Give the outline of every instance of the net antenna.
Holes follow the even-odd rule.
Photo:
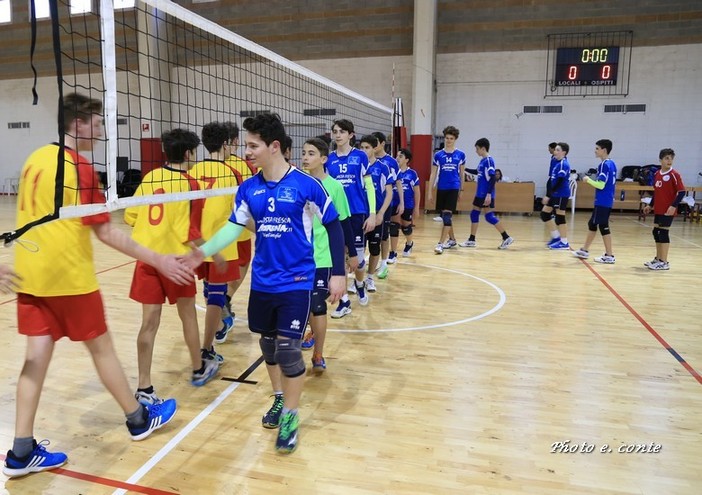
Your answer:
[[[126,3],[100,0],[99,11],[70,16],[70,0],[49,0],[57,12],[52,22],[60,28],[61,35],[54,38],[54,52],[58,54],[57,71],[63,71],[58,83],[61,94],[76,92],[104,102],[104,137],[98,140],[89,158],[104,180],[105,204],[60,204],[56,218],[73,218],[145,204],[154,204],[235,193],[236,188],[200,190],[153,196],[129,196],[134,188],[125,186],[125,182],[166,163],[159,138],[163,132],[177,128],[188,129],[200,135],[203,125],[215,121],[241,123],[245,118],[264,112],[274,112],[280,116],[293,143],[293,164],[306,139],[330,132],[334,120],[344,118],[353,121],[358,136],[392,127],[393,110],[279,55],[169,0],[136,0],[133,7],[118,8]],[[207,151],[200,145],[197,158],[201,160],[208,157]],[[233,152],[241,157],[243,150],[240,144]]]

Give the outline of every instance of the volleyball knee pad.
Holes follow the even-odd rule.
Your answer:
[[[380,244],[380,240],[379,238],[377,239],[373,239],[369,240],[368,249],[369,247],[369,252],[371,256],[376,256],[380,255],[381,248]]]
[[[478,223],[480,218],[480,211],[478,210],[473,209],[470,213],[470,217],[471,223]]]
[[[541,211],[540,216],[540,217],[543,222],[547,222],[553,218],[553,214],[550,212]]]
[[[390,225],[389,232],[391,237],[399,237],[399,235],[400,225],[396,222],[391,222]]]
[[[599,229],[602,236],[608,235],[612,232],[610,232],[609,224],[601,224],[600,226],[599,224]]]
[[[659,240],[656,242],[663,243],[670,243],[669,233],[669,229],[663,229],[659,228]]]
[[[412,235],[413,231],[413,229],[412,225],[408,225],[406,226],[402,226],[402,231],[405,236],[407,236]]]
[[[327,306],[326,299],[328,295],[328,291],[323,289],[312,291],[311,296],[311,312],[313,316],[322,316],[327,314]]]
[[[446,226],[452,226],[452,212],[442,212],[441,216],[443,221],[443,225]]]
[[[588,222],[588,230],[592,232],[596,232],[597,230],[597,225],[593,222],[592,217]]]
[[[298,339],[276,339],[275,359],[281,370],[284,375],[289,378],[294,378],[305,374],[305,366],[302,354],[301,347],[302,340]]]
[[[217,306],[221,308],[225,306],[226,302],[226,296],[228,287],[226,283],[222,284],[218,284],[208,283],[207,305],[212,305]]]
[[[561,215],[557,214],[555,216],[555,224],[558,225],[562,225],[566,224],[566,219],[565,215]]]
[[[259,345],[262,352],[262,355],[267,365],[273,365],[277,364],[275,360],[276,344],[276,336],[268,336],[262,335],[259,340]]]
[[[499,220],[495,214],[495,213],[491,211],[492,212],[488,212],[485,216],[486,221],[490,224],[493,225],[498,224]]]
[[[658,243],[660,242],[660,230],[658,227],[654,227],[652,230],[652,235],[654,239],[655,242]]]

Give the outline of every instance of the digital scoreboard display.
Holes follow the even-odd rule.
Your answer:
[[[620,46],[608,47],[572,48],[557,48],[555,75],[554,81],[556,86],[616,86],[617,78]]]

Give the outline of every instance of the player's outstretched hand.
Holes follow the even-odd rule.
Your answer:
[[[191,243],[190,246],[192,250],[187,255],[179,256],[178,259],[187,266],[193,271],[203,262],[205,257],[203,252],[196,245]],[[216,262],[216,258],[214,261]]]
[[[6,293],[15,292],[18,287],[18,283],[21,279],[11,268],[5,265],[0,265],[0,291]]]
[[[346,289],[346,277],[340,275],[330,276],[329,287],[329,295],[328,300],[330,304],[336,304],[344,294]]]
[[[186,285],[192,282],[194,277],[193,269],[185,263],[180,258],[173,255],[160,255],[157,262],[156,269],[173,282],[180,285]]]

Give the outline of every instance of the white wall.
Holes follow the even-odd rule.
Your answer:
[[[690,45],[634,48],[632,52],[629,95],[625,97],[560,97],[544,98],[546,55],[544,51],[439,55],[437,85],[437,132],[450,123],[462,130],[458,146],[471,153],[475,139],[486,136],[491,142],[491,153],[502,172],[513,179],[530,180],[537,182],[537,192],[542,192],[548,164],[547,144],[552,141],[564,141],[570,144],[569,160],[573,169],[584,171],[598,163],[594,155],[594,142],[603,138],[611,139],[614,144],[611,156],[619,166],[658,163],[658,153],[661,148],[670,147],[676,151],[676,166],[689,186],[699,184],[697,173],[702,171],[702,87],[700,79],[702,68],[702,45]],[[646,104],[646,113],[604,114],[604,104]],[[563,114],[521,114],[524,105],[563,105]]]
[[[546,51],[522,52],[500,52],[439,55],[437,60],[436,133],[449,123],[461,129],[459,144],[473,159],[472,144],[480,137],[488,137],[492,144],[491,153],[504,174],[513,179],[536,181],[539,194],[545,179],[548,157],[546,146],[549,141],[565,141],[571,145],[570,162],[574,169],[585,170],[597,164],[593,151],[596,139],[609,138],[615,143],[612,157],[619,166],[657,163],[658,151],[664,147],[674,147],[677,156],[675,165],[688,185],[700,185],[702,180],[697,174],[702,168],[702,44],[633,48],[629,96],[604,98],[544,98]],[[40,103],[36,108],[31,105],[31,81],[0,81],[0,144],[5,152],[5,160],[0,170],[0,186],[6,177],[17,177],[24,160],[35,147],[56,139],[54,115],[56,94],[54,78],[39,79]],[[302,65],[383,104],[391,106],[393,66],[395,64],[395,95],[403,97],[406,113],[411,109],[412,57],[404,56],[367,59],[323,60],[302,61]],[[604,104],[629,104],[642,103],[648,106],[645,114],[603,114]],[[528,114],[517,117],[524,105],[563,105],[563,114]],[[7,121],[31,121],[31,130],[7,130]],[[134,118],[136,129],[132,129],[133,135],[138,135],[138,120]]]
[[[547,144],[552,141],[565,141],[571,145],[570,161],[573,168],[584,171],[597,165],[593,150],[595,141],[606,137],[614,142],[612,157],[619,166],[657,163],[660,148],[671,147],[676,151],[676,166],[688,185],[701,185],[702,158],[702,44],[633,48],[628,97],[567,97],[545,98],[546,51],[445,54],[437,56],[435,133],[439,134],[446,125],[454,125],[462,131],[458,144],[474,162],[473,144],[480,136],[491,140],[491,153],[504,174],[513,179],[537,182],[537,192],[542,193],[548,162]],[[393,62],[395,66],[395,93],[403,98],[406,112],[411,108],[412,57],[379,57],[372,59],[319,60],[299,62],[303,65],[380,102],[387,101],[391,85]],[[604,114],[604,104],[640,104],[647,105],[646,114]],[[517,116],[526,105],[563,105],[563,114],[529,114]],[[410,133],[412,124],[407,122]]]

